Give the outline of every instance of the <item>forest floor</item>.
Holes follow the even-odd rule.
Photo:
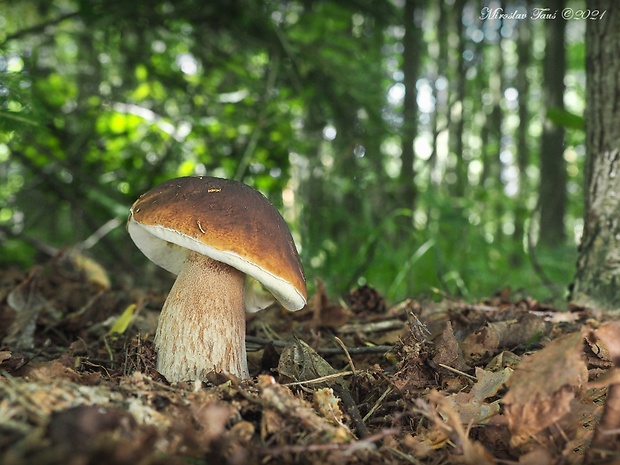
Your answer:
[[[305,310],[290,314],[275,306],[248,317],[247,340],[251,379],[241,380],[220,374],[198,387],[193,383],[170,384],[156,371],[153,337],[167,290],[123,289],[110,287],[104,272],[91,263],[59,258],[25,272],[6,270],[0,273],[0,463],[4,465],[39,464],[241,464],[268,463],[347,464],[351,463],[388,464],[553,464],[618,463],[618,398],[611,395],[620,381],[612,360],[619,361],[620,326],[582,309],[559,310],[504,292],[477,304],[467,303],[447,297],[433,301],[408,300],[389,306],[378,291],[366,286],[353,290],[344,301],[330,300],[319,282]],[[604,410],[606,429],[598,426]]]

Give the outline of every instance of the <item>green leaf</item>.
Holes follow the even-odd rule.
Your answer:
[[[578,130],[585,131],[585,119],[583,116],[577,115],[566,110],[555,107],[551,107],[547,112],[547,119],[557,125],[562,126],[566,128]]]
[[[123,334],[127,329],[132,320],[136,308],[136,304],[130,304],[117,319],[108,332],[107,335],[110,336],[117,334]]]

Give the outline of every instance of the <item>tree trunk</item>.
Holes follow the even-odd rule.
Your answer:
[[[418,78],[420,58],[420,31],[414,21],[416,5],[416,0],[406,0],[404,7],[404,17],[405,33],[403,41],[404,48],[403,53],[403,67],[405,91],[403,110],[402,153],[401,157],[402,165],[399,181],[403,200],[408,203],[405,207],[415,209],[416,192],[414,166],[415,156],[413,146],[414,140],[417,135],[418,117],[416,82]]]
[[[529,82],[527,76],[527,70],[531,64],[531,46],[532,36],[530,30],[530,26],[527,22],[523,22],[519,25],[517,47],[518,61],[517,75],[515,85],[519,93],[518,102],[519,127],[516,132],[517,163],[518,169],[517,203],[515,211],[515,229],[513,233],[513,240],[522,243],[525,232],[525,224],[528,215],[527,198],[529,194],[527,173],[527,169],[530,163],[530,149],[528,143],[528,131],[530,123],[530,116],[528,103],[529,97]],[[525,9],[529,11],[530,5],[529,0],[525,0]]]
[[[451,121],[449,101],[450,91],[447,84],[451,80],[450,71],[448,64],[448,33],[449,17],[447,10],[449,6],[442,2],[434,4],[437,11],[437,50],[434,55],[432,48],[429,49],[430,58],[435,60],[437,64],[436,69],[437,74],[435,84],[438,78],[445,78],[446,86],[443,90],[436,89],[436,101],[435,110],[432,115],[434,127],[433,132],[433,149],[428,163],[429,169],[429,187],[438,186],[442,185],[443,177],[438,161],[438,140],[439,134],[451,126]]]
[[[564,221],[567,199],[567,179],[565,163],[563,156],[564,148],[564,128],[551,122],[545,115],[541,145],[541,164],[539,189],[540,207],[540,243],[550,246],[556,246],[564,243],[566,239]],[[565,65],[564,35],[566,20],[554,20],[547,23],[545,29],[546,48],[543,66],[543,109],[545,113],[552,109],[563,109]],[[556,0],[551,7],[560,11],[563,6],[564,0]]]
[[[464,146],[463,142],[464,120],[465,82],[466,84],[464,55],[465,47],[465,40],[463,36],[463,12],[465,4],[465,0],[456,0],[454,5],[455,13],[453,17],[456,24],[456,30],[455,34],[457,43],[456,48],[455,61],[456,75],[454,76],[456,83],[454,97],[451,101],[451,123],[449,127],[449,151],[450,155],[453,159],[454,166],[449,168],[448,178],[450,192],[456,197],[463,197],[465,193],[465,187],[467,184],[467,170],[466,163],[463,156]]]
[[[596,8],[606,13],[603,19],[587,22],[586,37],[586,69],[587,77],[586,100],[586,188],[584,222],[584,232],[580,246],[575,281],[572,293],[572,301],[577,305],[600,309],[609,312],[620,312],[620,77],[620,13],[612,0],[596,2]]]

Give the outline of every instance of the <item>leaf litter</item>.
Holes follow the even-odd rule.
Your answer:
[[[39,464],[250,464],[254,463],[371,464],[565,464],[620,463],[620,323],[604,322],[586,309],[555,310],[529,298],[513,299],[507,291],[474,305],[447,297],[438,302],[409,300],[391,305],[370,285],[353,289],[345,299],[331,299],[320,281],[305,310],[291,314],[275,306],[248,317],[247,342],[252,378],[245,380],[214,372],[208,382],[169,384],[156,370],[153,337],[165,295],[153,290],[127,289],[110,285],[104,270],[91,261],[73,259],[58,257],[25,273],[9,269],[0,273],[0,462],[4,465]]]

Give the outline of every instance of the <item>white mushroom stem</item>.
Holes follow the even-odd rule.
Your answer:
[[[242,378],[249,377],[245,341],[244,285],[245,275],[236,269],[198,253],[190,252],[168,296],[161,313],[155,338],[155,343],[158,354],[157,369],[170,382],[206,380],[207,373],[214,371],[230,373]]]

